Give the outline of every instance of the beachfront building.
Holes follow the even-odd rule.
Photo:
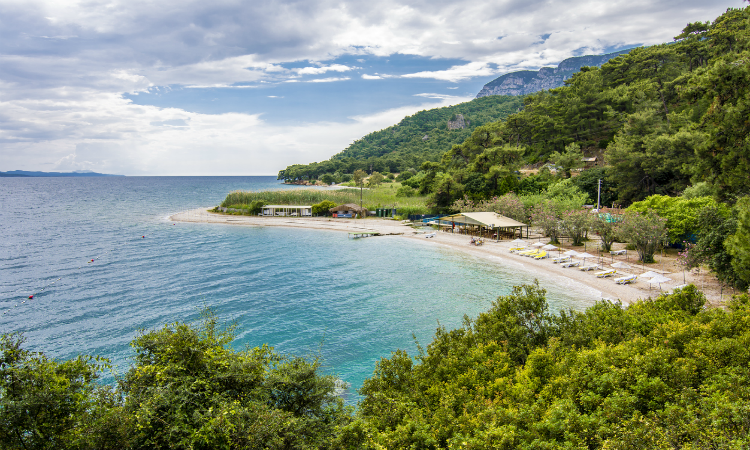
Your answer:
[[[441,217],[440,224],[444,227],[449,227],[449,231],[496,238],[505,237],[510,238],[517,237],[523,237],[523,229],[526,228],[526,238],[529,234],[528,225],[498,214],[494,212],[467,212]]]
[[[301,217],[312,217],[312,206],[281,205],[265,205],[262,209],[261,216],[278,216]]]
[[[333,217],[342,218],[351,218],[357,215],[360,217],[366,217],[368,214],[368,210],[356,204],[350,203],[337,206],[328,210],[332,213]]]

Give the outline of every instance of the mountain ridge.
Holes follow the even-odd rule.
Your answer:
[[[543,67],[536,71],[528,70],[507,73],[485,84],[475,98],[496,95],[503,95],[520,96],[563,86],[564,82],[585,66],[594,66],[599,67],[611,59],[621,55],[629,53],[632,49],[627,49],[601,55],[587,55],[568,58],[559,63],[557,67]]]

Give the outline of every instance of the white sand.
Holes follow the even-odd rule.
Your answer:
[[[484,245],[478,247],[469,244],[470,237],[446,232],[438,232],[434,238],[426,239],[424,235],[425,231],[419,231],[398,221],[374,218],[362,219],[306,218],[241,216],[219,214],[208,212],[207,208],[187,211],[175,214],[169,217],[170,222],[191,222],[220,223],[236,225],[302,228],[351,232],[374,232],[396,235],[388,238],[409,239],[420,239],[432,245],[440,246],[462,252],[491,261],[499,258],[509,261],[514,261],[532,269],[537,273],[560,276],[594,289],[601,293],[601,297],[613,300],[617,299],[626,304],[638,299],[658,296],[660,292],[658,287],[649,288],[649,284],[640,280],[630,285],[617,285],[613,277],[605,278],[597,278],[594,271],[584,272],[575,267],[566,269],[557,264],[553,264],[551,259],[537,260],[510,253],[509,249],[511,245],[509,241],[485,241]],[[663,273],[673,282],[661,284],[662,289],[667,290],[682,283],[683,273]],[[628,262],[633,269],[618,270],[621,276],[629,274],[639,274],[644,271],[632,262],[632,256]],[[611,258],[608,254],[601,262],[604,269],[610,269]],[[693,274],[687,274],[687,283],[694,282],[700,286]],[[626,262],[624,257],[615,257],[613,262]],[[597,263],[590,259],[586,259],[586,265]],[[708,295],[709,301],[716,302],[712,295]],[[646,270],[655,270],[646,266]],[[378,236],[373,239],[384,239]],[[426,227],[429,232],[434,231]]]

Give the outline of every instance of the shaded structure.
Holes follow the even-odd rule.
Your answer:
[[[283,205],[265,205],[262,208],[261,216],[278,216],[301,217],[312,217],[312,206]]]
[[[340,205],[328,210],[333,214],[333,217],[344,218],[349,218],[353,217],[358,214],[361,217],[366,217],[368,214],[368,210],[365,208],[353,203],[346,204]]]
[[[478,235],[500,239],[501,236],[509,238],[519,237],[523,238],[523,228],[526,227],[526,236],[528,239],[529,233],[529,226],[528,225],[498,214],[494,212],[465,212],[439,218],[440,224],[450,226],[452,231],[456,233],[456,228],[462,233]]]

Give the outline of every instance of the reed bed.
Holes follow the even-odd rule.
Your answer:
[[[221,204],[222,207],[245,209],[254,202],[261,201],[266,204],[279,205],[313,205],[328,200],[337,204],[352,203],[360,204],[360,189],[340,189],[332,190],[304,188],[305,189],[289,189],[285,190],[252,192],[248,191],[236,191],[229,193]],[[362,205],[371,210],[378,208],[395,207],[409,214],[427,213],[428,209],[426,205],[428,198],[424,196],[418,197],[396,197],[396,192],[400,183],[383,184],[376,188],[362,190]]]

